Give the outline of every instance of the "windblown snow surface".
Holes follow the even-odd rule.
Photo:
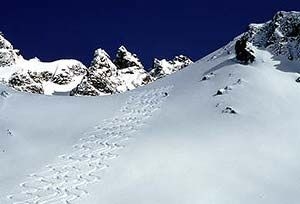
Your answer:
[[[233,43],[226,46],[185,69],[151,84],[123,94],[100,97],[72,97],[35,95],[17,92],[0,85],[0,111],[0,203],[77,204],[131,204],[135,203],[142,204],[248,204],[259,203],[280,204],[287,203],[291,204],[300,202],[300,128],[299,124],[300,110],[300,84],[295,82],[300,64],[275,57],[265,50],[256,50],[256,61],[249,65],[243,65],[236,62],[233,55],[228,52]]]

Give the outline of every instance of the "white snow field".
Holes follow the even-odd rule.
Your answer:
[[[300,110],[300,83],[295,82],[300,67],[300,63],[277,58],[264,50],[256,50],[256,61],[248,66],[236,63],[234,54],[228,54],[232,48],[233,42],[181,71],[143,87],[122,94],[99,97],[73,97],[37,95],[17,92],[0,85],[0,204],[130,204],[284,204],[298,204],[300,200],[300,128],[299,124]]]

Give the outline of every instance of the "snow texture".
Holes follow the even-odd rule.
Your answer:
[[[296,204],[300,202],[299,192],[300,150],[299,122],[300,86],[298,82],[300,64],[299,60],[289,60],[285,55],[280,58],[269,49],[253,47],[256,57],[254,62],[248,65],[237,63],[234,52],[235,39],[227,45],[180,71],[132,91],[109,96],[97,97],[80,97],[48,96],[18,92],[4,85],[0,86],[0,204],[97,204],[101,203],[180,204],[240,203],[247,204]]]

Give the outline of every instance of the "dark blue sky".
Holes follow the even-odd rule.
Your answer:
[[[62,58],[75,58],[88,65],[96,48],[104,48],[113,57],[117,48],[123,43],[130,50],[138,54],[142,61],[147,67],[151,66],[153,57],[166,58],[183,53],[196,60],[217,49],[245,30],[248,24],[252,22],[263,22],[270,19],[277,10],[300,10],[300,2],[295,0],[282,0],[270,1],[259,0],[237,1],[207,1],[196,0],[170,1],[156,0],[148,1],[120,0],[92,1],[86,0],[74,1],[40,0],[36,1],[28,0],[24,1],[10,0],[1,2],[0,21],[0,29],[16,48],[20,49],[23,56],[27,58],[36,56],[45,61],[49,61]]]

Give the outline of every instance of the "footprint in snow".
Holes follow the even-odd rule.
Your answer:
[[[104,169],[109,168],[108,161],[119,157],[117,151],[124,148],[123,142],[132,138],[131,134],[139,129],[144,123],[147,118],[143,115],[149,115],[159,108],[160,105],[168,95],[172,87],[164,87],[141,93],[140,94],[130,98],[121,110],[120,114],[113,118],[105,120],[103,123],[99,124],[90,132],[86,133],[82,139],[78,143],[73,146],[73,150],[67,154],[58,157],[55,163],[47,165],[45,169],[30,176],[26,182],[20,184],[21,191],[6,197],[15,203],[56,203],[58,202],[71,203],[75,200],[79,199],[82,194],[87,195],[88,191],[86,190],[88,185],[100,181]],[[10,130],[7,134],[12,134]]]

